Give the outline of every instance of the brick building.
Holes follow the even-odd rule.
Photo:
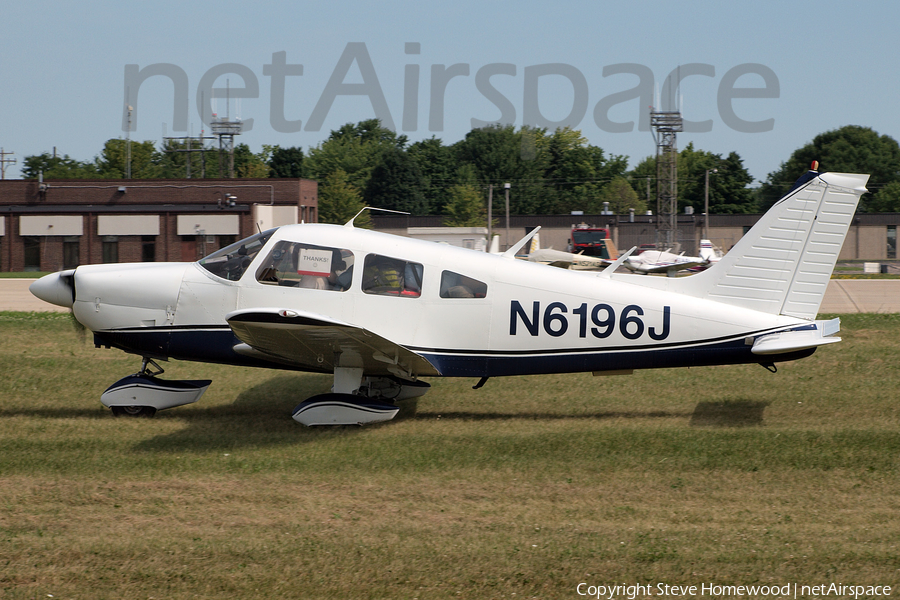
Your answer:
[[[609,228],[612,239],[620,251],[645,243],[656,243],[656,227],[653,216],[637,215],[632,218],[626,215],[511,215],[508,237],[503,216],[499,218],[492,231],[500,237],[500,249],[506,249],[534,227],[541,225],[540,240],[542,247],[565,250],[570,242],[572,228],[580,223]],[[854,218],[839,256],[839,260],[892,261],[900,260],[897,244],[897,233],[900,226],[900,213],[859,213]],[[760,219],[761,214],[735,214],[731,215],[711,215],[709,221],[709,237],[714,244],[727,251]],[[399,235],[410,235],[415,228],[442,226],[443,221],[441,216],[403,216],[372,213],[372,219],[375,229]],[[678,239],[682,251],[689,255],[698,254],[700,238],[704,236],[702,214],[678,215]]]
[[[0,180],[0,271],[54,271],[83,264],[148,261],[192,261],[251,234],[274,226],[300,222],[317,222],[317,182],[303,179],[271,178],[265,179],[101,180],[52,180],[41,183],[31,180]]]

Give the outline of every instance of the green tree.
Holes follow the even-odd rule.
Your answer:
[[[234,164],[235,176],[239,178],[267,178],[270,172],[270,168],[268,164],[273,147],[265,144],[259,153],[253,153],[247,144],[240,144],[234,147]]]
[[[95,166],[100,177],[114,179],[126,178],[127,168],[128,147],[130,144],[131,164],[131,178],[138,179],[150,179],[162,177],[163,172],[160,153],[156,150],[154,142],[150,141],[139,142],[120,139],[109,139],[105,143],[100,155],[95,160]]]
[[[834,172],[867,173],[871,175],[869,182],[873,189],[879,189],[900,178],[900,148],[896,140],[886,135],[880,135],[869,127],[849,125],[819,134],[809,143],[794,151],[791,156],[777,171],[770,173],[759,191],[760,209],[766,210],[786,193],[798,178],[808,171],[813,161],[818,161],[820,170]]]
[[[364,206],[360,193],[349,181],[347,174],[340,169],[336,169],[319,182],[318,199],[318,222],[323,223],[344,224],[360,211]],[[367,211],[362,213],[355,223],[358,227],[370,227],[370,220]]]
[[[900,181],[892,181],[880,189],[867,201],[866,208],[868,212],[900,212]]]
[[[726,157],[706,151],[694,149],[693,143],[689,143],[679,154],[677,168],[678,207],[680,212],[689,205],[698,213],[704,212],[705,177],[706,171],[710,170],[709,183],[709,213],[714,214],[739,214],[756,212],[756,201],[753,193],[748,187],[752,181],[752,177],[743,165],[743,161],[737,153],[732,152]],[[647,208],[656,212],[657,177],[655,156],[643,159],[628,175],[629,181],[639,197],[646,201],[649,183],[649,201]]]
[[[22,176],[26,179],[38,179],[41,175],[45,179],[74,179],[95,178],[99,177],[95,163],[89,162],[83,162],[73,159],[67,155],[61,156],[54,156],[46,152],[39,155],[27,156],[23,158]]]
[[[344,171],[348,182],[361,193],[365,190],[372,172],[379,163],[383,152],[388,149],[403,149],[407,140],[406,136],[397,136],[394,132],[382,127],[376,118],[355,124],[347,124],[331,132],[329,138],[316,147],[311,149],[304,162],[308,177],[322,181],[330,174],[338,170]]]
[[[218,149],[212,149],[201,145],[200,141],[195,139],[191,140],[189,153],[187,140],[165,139],[158,159],[161,170],[160,177],[168,179],[183,178],[188,176],[187,164],[190,160],[190,178],[215,178],[219,176],[219,156]]]
[[[548,164],[543,176],[548,196],[550,213],[568,213],[574,210],[594,211],[589,207],[596,206],[602,188],[614,178],[622,175],[627,167],[627,158],[615,155],[606,160],[602,148],[590,145],[580,131],[565,127],[541,138],[539,144],[547,154]]]
[[[451,186],[447,191],[447,198],[444,211],[444,224],[449,227],[477,227],[486,225],[486,210],[485,199],[482,192],[475,185],[462,183]]]
[[[543,176],[547,166],[547,154],[543,150],[543,130],[524,127],[517,132],[513,126],[494,125],[470,131],[463,140],[454,144],[453,149],[457,162],[471,165],[475,169],[480,185],[494,184],[496,190],[505,183],[511,183],[510,210],[511,214],[539,214],[547,211],[552,202],[546,193]],[[494,211],[504,212],[504,193],[494,193]]]
[[[406,152],[399,148],[391,148],[383,151],[378,165],[374,168],[365,188],[364,197],[365,203],[370,206],[405,212],[415,215],[428,215],[428,208],[423,191],[425,183],[416,163]]]
[[[648,156],[642,160],[630,171],[625,174],[627,179],[635,191],[639,198],[643,199],[647,208],[656,212],[656,161],[654,156]]]
[[[451,147],[444,146],[441,140],[433,136],[431,138],[414,143],[409,146],[407,153],[415,162],[423,178],[423,193],[431,214],[443,214],[448,195],[448,188],[461,182],[454,179],[457,163]],[[474,178],[474,169],[472,172]]]
[[[714,214],[742,214],[755,212],[756,206],[754,195],[748,186],[754,180],[743,165],[743,161],[737,153],[731,152],[726,159],[719,155],[706,151],[694,149],[692,142],[678,154],[678,196],[679,212],[687,206],[693,207],[696,213],[704,212],[705,181],[706,171],[710,170],[709,181],[709,213]]]
[[[269,161],[270,173],[270,177],[289,178],[300,178],[304,177],[304,153],[302,149],[297,147],[283,148],[276,146],[272,150],[271,157]]]
[[[627,214],[630,209],[634,209],[637,214],[643,214],[646,210],[646,202],[638,196],[626,178],[622,176],[617,176],[603,187],[596,201],[590,205],[590,212],[594,214],[601,212],[604,202],[609,202],[609,210],[618,215]]]

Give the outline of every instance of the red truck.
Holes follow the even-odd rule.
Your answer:
[[[576,254],[580,253],[586,256],[593,256],[605,259],[615,259],[610,252],[611,241],[610,236],[610,230],[606,228],[595,227],[582,224],[574,227],[571,232],[571,252]]]

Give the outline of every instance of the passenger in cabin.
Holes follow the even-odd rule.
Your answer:
[[[373,293],[399,294],[403,289],[403,278],[397,264],[398,261],[383,257],[377,257],[366,261],[363,277],[363,290]]]
[[[261,283],[289,287],[343,291],[349,288],[352,278],[353,255],[350,251],[282,241],[278,243],[266,260],[264,265],[258,272],[257,278]]]

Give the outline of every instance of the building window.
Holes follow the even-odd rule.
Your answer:
[[[102,239],[102,262],[107,264],[112,263],[118,263],[118,237],[114,236],[104,236]]]
[[[154,262],[156,257],[156,236],[141,236],[142,244],[142,262]]]
[[[63,238],[63,263],[64,269],[73,269],[80,265],[80,240],[79,236],[68,236]]]
[[[887,226],[887,250],[886,259],[897,259],[897,226]]]
[[[23,238],[24,240],[24,271],[40,271],[41,243],[41,237],[36,237],[28,236]]]

